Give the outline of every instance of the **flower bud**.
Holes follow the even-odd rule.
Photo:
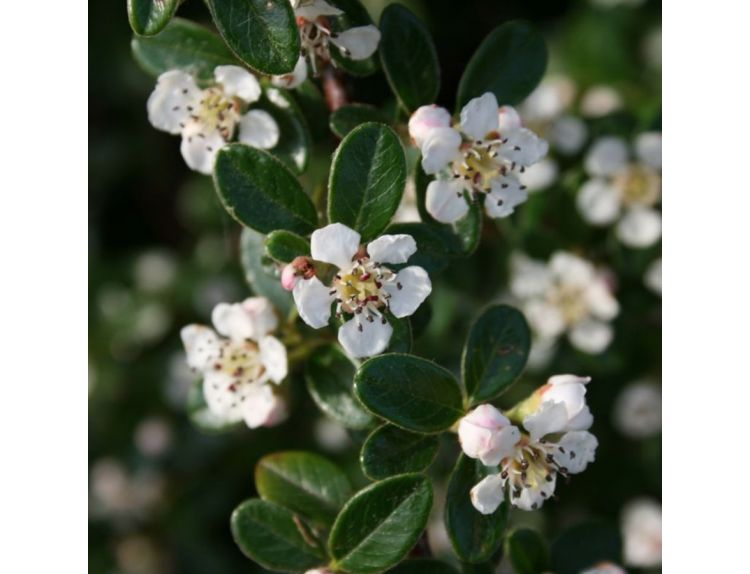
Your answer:
[[[284,289],[288,291],[293,291],[295,285],[298,279],[296,272],[292,264],[290,263],[285,266],[282,271],[281,276],[281,284]]]
[[[421,147],[433,129],[449,127],[451,122],[451,117],[448,111],[441,107],[434,105],[425,105],[417,109],[412,115],[408,123],[409,133],[417,146]]]
[[[469,457],[478,459],[487,466],[497,466],[502,459],[510,455],[514,447],[520,438],[520,432],[501,412],[491,405],[485,404],[477,407],[460,420],[458,431],[459,441],[463,451]]]

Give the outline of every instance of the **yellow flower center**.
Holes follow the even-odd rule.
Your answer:
[[[653,170],[645,166],[637,165],[632,165],[614,177],[614,183],[617,188],[621,190],[624,205],[635,205],[650,206],[658,202],[661,190],[661,177]]]

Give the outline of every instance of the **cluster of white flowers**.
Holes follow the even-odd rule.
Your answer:
[[[490,404],[479,405],[460,420],[458,431],[459,440],[463,451],[469,457],[478,459],[486,466],[497,467],[498,472],[488,475],[473,488],[470,493],[472,504],[482,514],[492,514],[509,494],[511,505],[526,510],[537,509],[554,494],[558,474],[565,476],[582,472],[593,461],[598,442],[595,436],[588,431],[594,421],[585,399],[586,385],[590,379],[573,375],[558,375],[550,378],[547,383],[505,415]],[[525,433],[511,423],[511,418],[520,420]]]
[[[269,334],[277,328],[278,320],[270,302],[263,297],[251,297],[240,303],[220,303],[213,309],[212,320],[215,330],[201,325],[188,325],[182,329],[181,336],[187,355],[187,361],[190,367],[202,375],[204,396],[209,410],[223,422],[232,423],[243,420],[251,428],[274,425],[286,419],[286,404],[273,388],[284,380],[288,369],[286,348],[277,338]]]
[[[616,222],[616,235],[623,244],[635,248],[645,248],[654,245],[661,237],[661,212],[656,208],[661,196],[661,134],[657,132],[647,132],[639,135],[635,142],[635,156],[637,161],[631,161],[627,144],[623,139],[611,136],[601,138],[594,143],[584,159],[584,167],[591,178],[582,187],[577,197],[577,207],[583,218],[592,225],[605,226]]]
[[[410,266],[394,271],[385,264],[404,265],[417,250],[416,241],[408,234],[383,235],[365,245],[361,244],[361,235],[341,223],[334,223],[313,232],[311,239],[311,259],[301,258],[286,267],[282,274],[282,285],[293,292],[294,300],[301,317],[309,326],[318,329],[328,325],[332,304],[336,302],[336,317],[347,319],[338,331],[338,341],[350,355],[357,358],[379,354],[387,348],[393,332],[387,313],[399,319],[412,315],[431,292],[432,286],[427,272],[420,266]],[[337,268],[328,286],[318,277],[314,262],[327,263]]]
[[[485,211],[489,217],[497,218],[509,216],[518,205],[526,201],[528,195],[518,177],[526,168],[541,160],[547,154],[548,144],[522,125],[520,117],[513,107],[505,106],[499,108],[495,95],[489,92],[468,102],[461,111],[459,124],[451,126],[451,115],[446,109],[433,105],[423,106],[416,110],[409,120],[409,133],[415,144],[420,148],[424,173],[438,176],[428,186],[426,194],[426,209],[438,222],[453,223],[466,215],[471,201],[483,198]]]
[[[239,142],[261,149],[272,149],[279,140],[279,127],[271,115],[263,110],[247,110],[248,105],[261,98],[261,86],[253,74],[240,66],[228,65],[215,67],[213,85],[204,89],[199,88],[195,80],[191,75],[179,70],[172,70],[162,73],[158,78],[156,87],[147,101],[148,116],[151,123],[157,129],[182,136],[181,151],[183,157],[189,168],[204,174],[212,173],[216,155],[221,147],[236,137]]]
[[[612,294],[610,283],[606,274],[598,270],[588,261],[568,252],[555,252],[547,263],[533,260],[522,254],[514,254],[511,261],[510,291],[519,300],[536,338],[544,345],[556,340],[565,333],[574,347],[584,352],[594,354],[602,352],[612,341],[615,332],[609,322],[619,314],[619,304]]]
[[[332,62],[330,51],[331,43],[346,57],[352,60],[363,60],[371,56],[376,50],[380,40],[380,31],[373,25],[354,27],[338,33],[333,31],[328,18],[342,16],[344,12],[322,0],[290,0],[296,19],[301,41],[301,55],[292,73],[272,77],[272,82],[275,86],[291,89],[296,87],[306,80],[308,75],[307,62],[309,62],[314,74],[317,75],[321,67]]]

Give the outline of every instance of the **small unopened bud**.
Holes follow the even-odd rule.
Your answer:
[[[292,291],[298,279],[295,269],[292,264],[287,264],[283,269],[281,275],[281,284],[284,289],[288,291]]]

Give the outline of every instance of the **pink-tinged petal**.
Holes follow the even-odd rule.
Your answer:
[[[410,137],[420,149],[434,128],[449,128],[451,123],[451,114],[444,108],[433,104],[419,107],[411,116],[408,125]]]
[[[281,283],[283,288],[288,291],[293,291],[295,285],[300,278],[297,274],[297,271],[291,263],[285,266],[282,271],[281,278]]]
[[[501,134],[501,136],[519,129],[522,127],[522,121],[520,116],[513,106],[506,106],[499,107],[498,112],[498,129]]]

